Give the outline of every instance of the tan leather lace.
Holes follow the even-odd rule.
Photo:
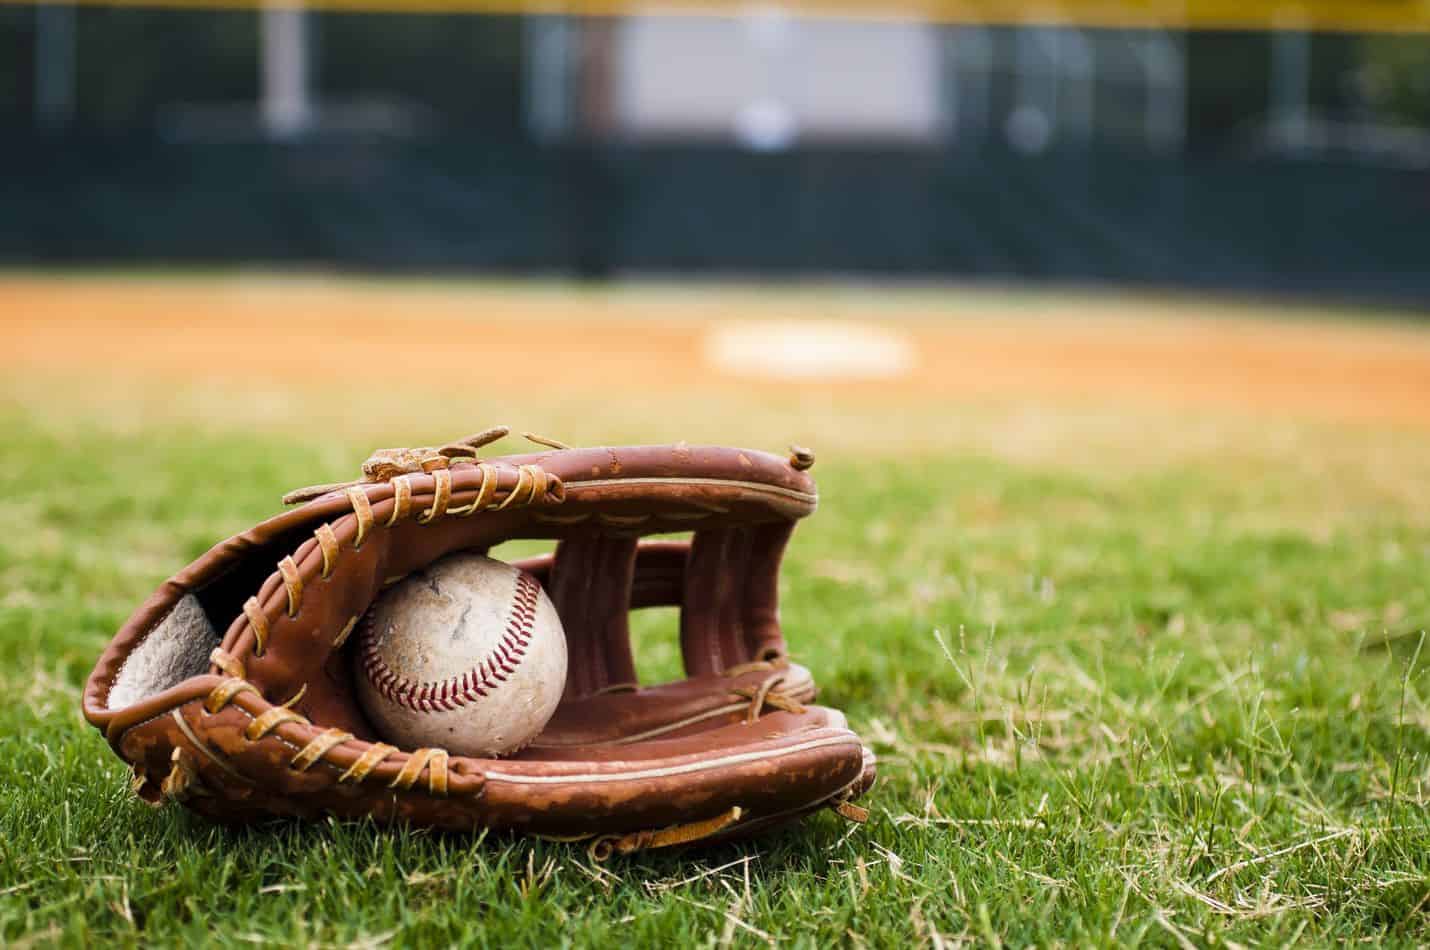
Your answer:
[[[343,730],[329,727],[316,733],[289,759],[289,767],[297,771],[309,771],[333,750],[346,744],[364,745],[366,749],[336,779],[340,783],[365,781],[381,763],[402,750],[384,743],[365,743]],[[427,790],[433,795],[446,796],[448,788],[448,751],[438,748],[420,748],[409,754],[406,762],[387,787],[400,790],[411,790],[423,774],[427,774]],[[312,728],[311,720],[289,707],[303,695],[301,690],[286,705],[270,707],[250,720],[243,733],[248,742],[260,742],[285,723]],[[198,774],[182,749],[175,749],[172,768],[161,789],[167,798],[179,798],[193,793]],[[229,676],[213,688],[203,704],[208,714],[216,714],[229,706],[236,697],[245,692],[260,693],[255,686],[239,676]],[[222,667],[241,671],[243,665],[222,650],[215,650],[214,662]]]
[[[588,853],[595,861],[604,861],[614,854],[626,854],[640,850],[649,850],[680,845],[707,838],[724,830],[740,820],[744,810],[739,806],[734,806],[725,812],[706,820],[670,826],[662,829],[637,831],[621,835],[601,835],[594,838],[588,848]]]
[[[353,481],[312,485],[289,492],[282,498],[285,505],[299,504],[332,492],[363,485],[392,482],[400,476],[414,474],[433,474],[447,470],[455,461],[479,462],[478,450],[509,435],[511,430],[508,426],[495,426],[464,438],[435,447],[390,448],[375,450],[362,465],[362,477]],[[534,444],[555,449],[566,449],[570,447],[565,443],[529,432],[522,435]],[[435,503],[430,517],[441,517],[446,501]],[[438,483],[438,498],[442,499],[443,483],[450,492],[450,480]]]
[[[792,696],[777,689],[783,682],[783,674],[778,674],[767,678],[755,686],[731,689],[731,694],[750,701],[745,716],[746,725],[755,722],[767,707],[797,714],[805,711],[805,706]]]

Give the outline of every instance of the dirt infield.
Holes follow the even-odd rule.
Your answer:
[[[745,290],[722,287],[629,287],[595,290],[555,286],[260,277],[144,278],[0,276],[0,366],[9,374],[79,373],[98,380],[159,377],[270,381],[301,387],[392,385],[440,377],[520,390],[536,386],[547,392],[628,391],[640,385],[673,390],[798,389],[838,400],[1010,400],[1145,404],[1430,427],[1430,327],[1408,322],[1355,322],[1319,313],[1253,306],[1108,296],[840,288]],[[914,356],[906,372],[885,380],[789,380],[741,375],[709,362],[707,334],[734,319],[758,328],[762,321],[855,321],[897,334]]]

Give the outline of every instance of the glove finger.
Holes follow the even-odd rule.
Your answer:
[[[778,621],[778,568],[794,525],[790,522],[751,526],[731,526],[697,531],[693,536],[684,576],[684,595],[681,619],[681,645],[688,676],[716,675],[734,667],[756,661],[780,659],[786,655],[785,642]]]

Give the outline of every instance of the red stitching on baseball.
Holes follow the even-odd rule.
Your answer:
[[[524,657],[532,636],[540,586],[528,573],[519,571],[511,614],[502,638],[472,669],[441,681],[417,683],[402,678],[390,668],[379,653],[369,622],[362,638],[362,666],[368,680],[382,697],[395,704],[415,711],[432,712],[434,707],[442,711],[451,711],[481,699],[508,679]]]

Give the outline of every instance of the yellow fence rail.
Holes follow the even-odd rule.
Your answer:
[[[597,16],[650,14],[729,17],[775,6],[797,17],[924,21],[960,25],[1062,25],[1092,28],[1129,28],[1219,30],[1295,30],[1409,33],[1430,33],[1430,0],[1299,0],[1290,3],[1202,0],[1179,3],[1162,0],[1136,0],[1041,3],[1034,0],[790,0],[779,4],[708,0],[660,0],[654,3],[629,0],[569,0],[560,3],[537,0],[310,0],[302,3],[280,0],[76,0],[82,6],[224,9],[299,6],[313,10],[387,13],[555,14]],[[36,0],[0,0],[1,5],[33,5]]]

